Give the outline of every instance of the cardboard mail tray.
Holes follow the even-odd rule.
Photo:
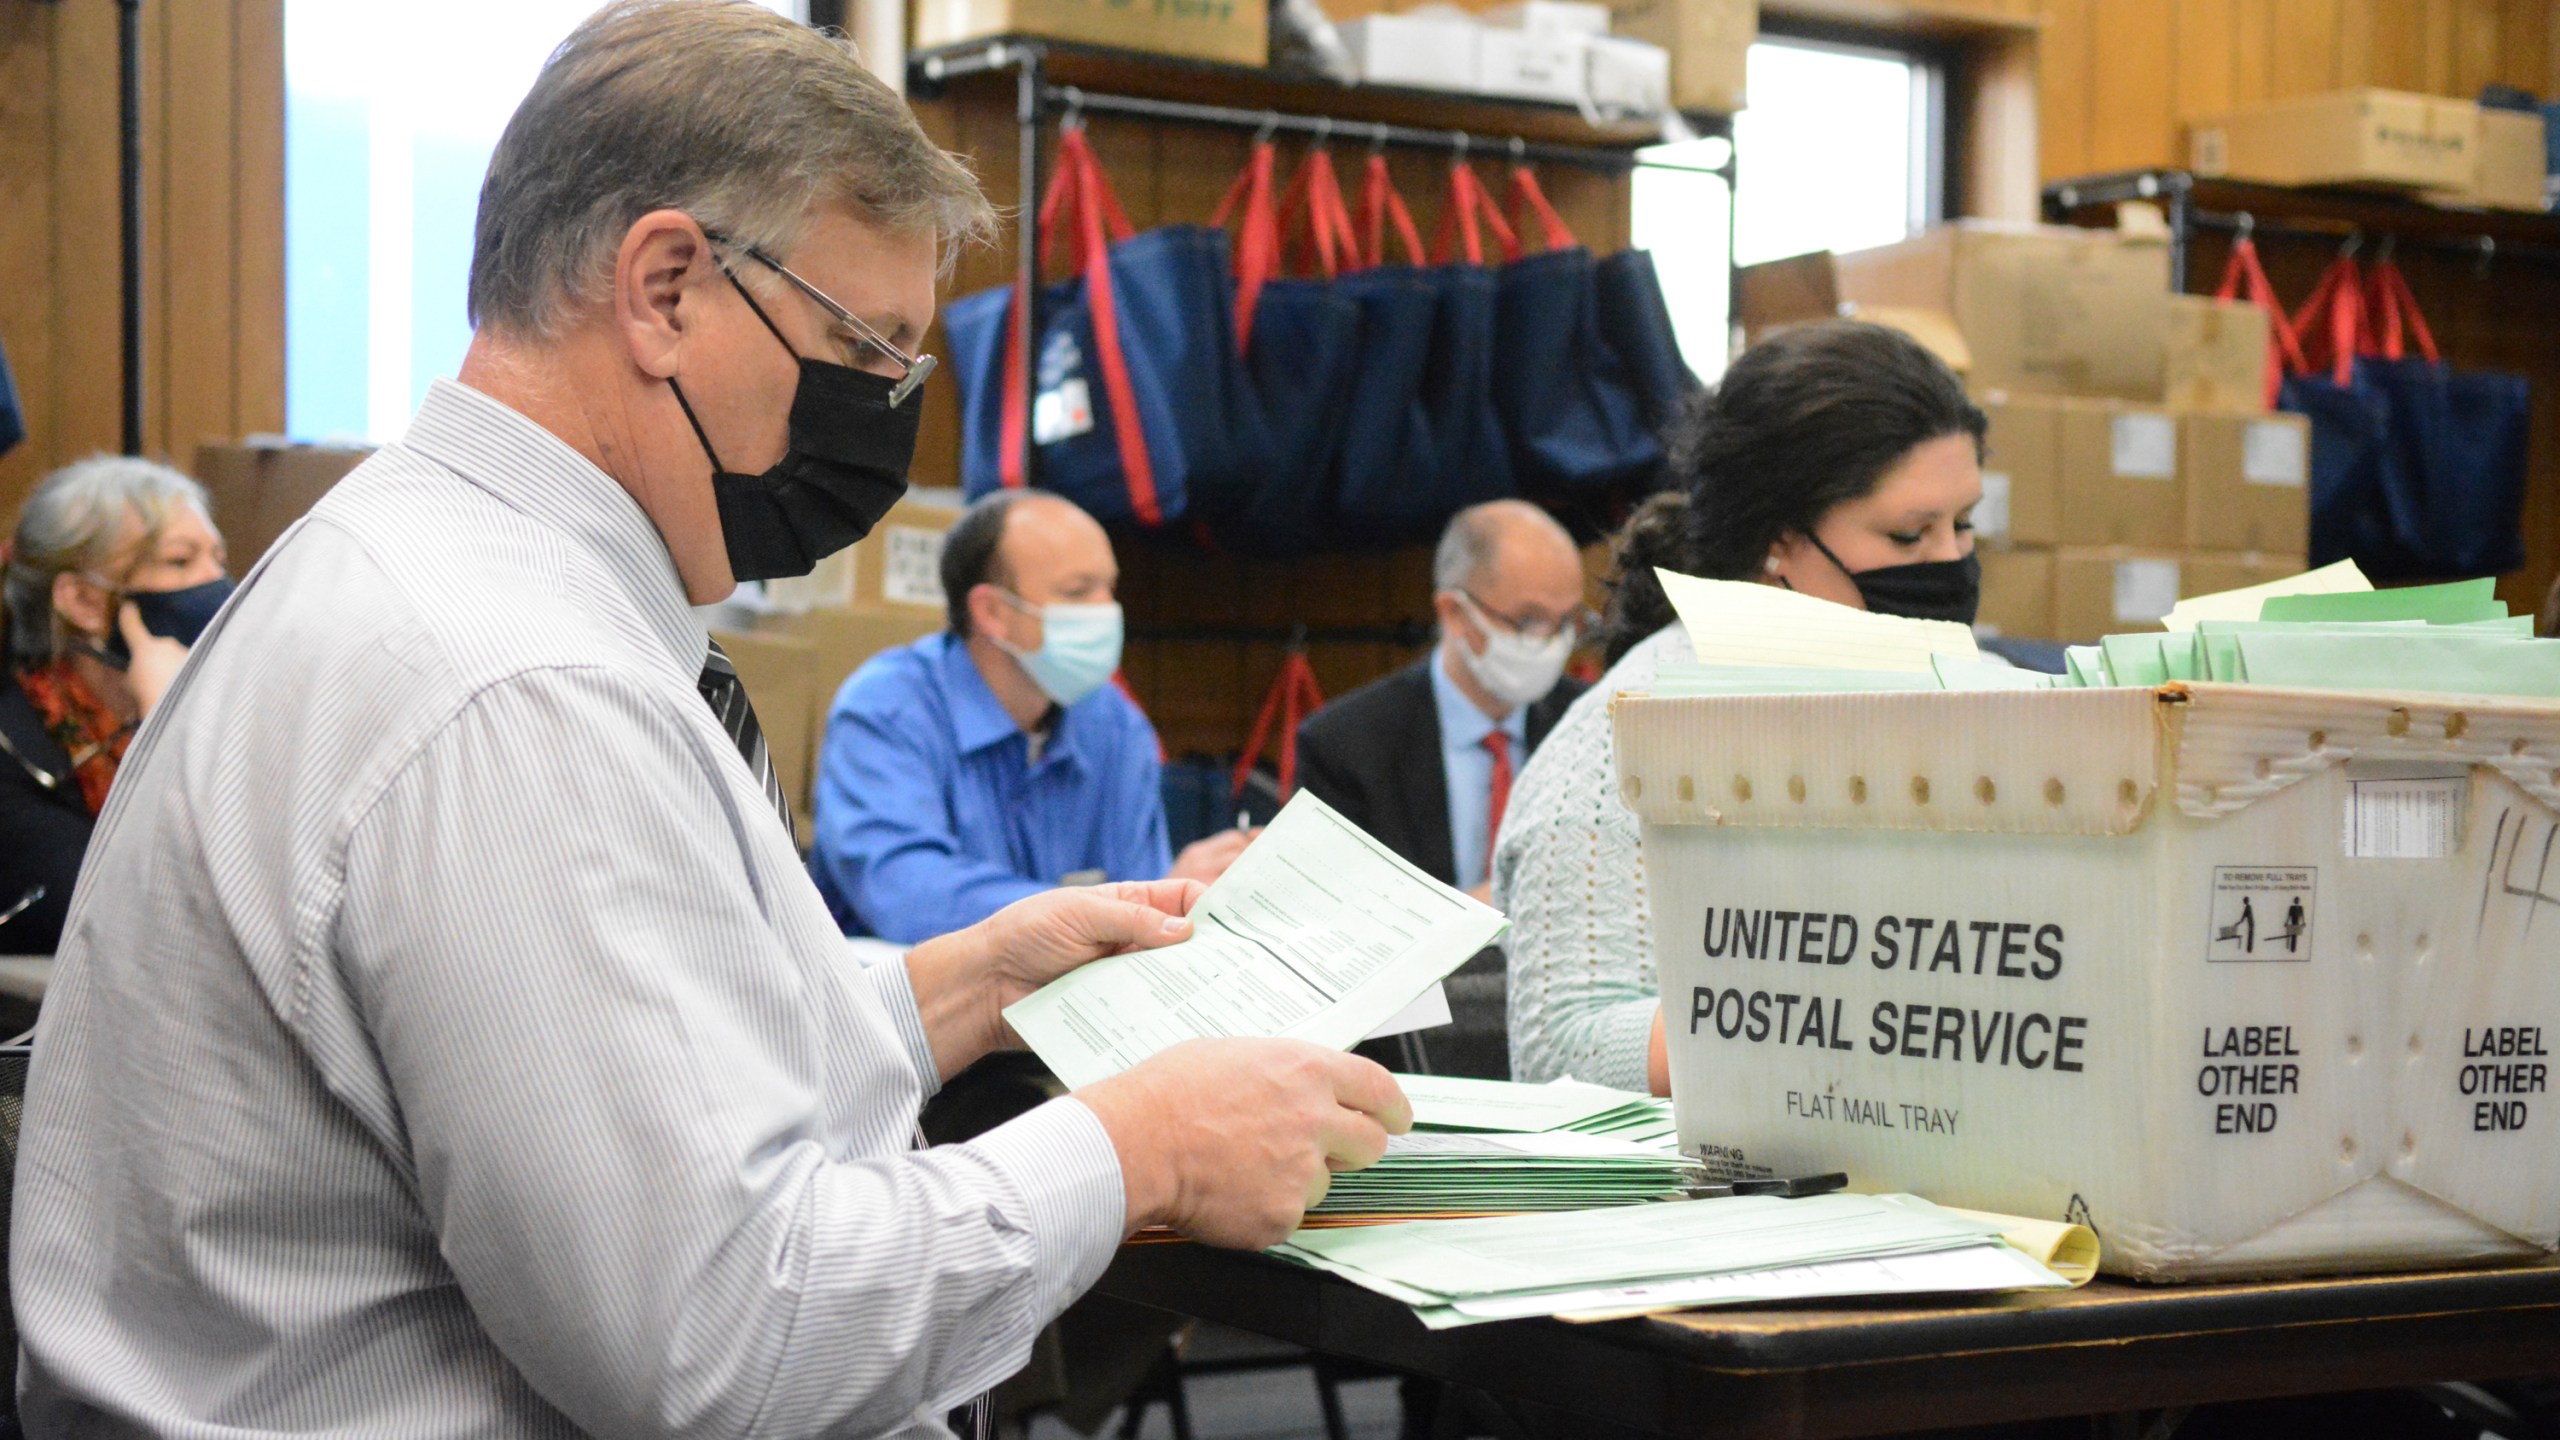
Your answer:
[[[1681,1146],[1731,1178],[1847,1170],[1858,1189],[1913,1191],[1946,1204],[2087,1222],[2101,1235],[2110,1272],[2157,1279],[2268,1277],[2461,1264],[2543,1256],[2560,1244],[2560,1108],[2551,1092],[2560,998],[2560,703],[2312,692],[2201,684],[2163,689],[1619,699],[1613,713],[1623,798],[1639,816]]]

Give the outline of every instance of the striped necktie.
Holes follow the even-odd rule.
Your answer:
[[[749,698],[732,662],[716,640],[711,639],[697,687],[719,723],[737,746],[777,812],[796,847],[796,827],[790,805],[782,789]]]
[[[732,662],[715,639],[710,641],[697,687],[725,731],[736,744],[796,843],[796,824],[772,763],[751,703]],[[950,1413],[945,1422],[961,1440],[989,1440],[993,1433],[990,1395],[982,1394]],[[928,1147],[920,1126],[913,1131],[913,1148],[920,1150]]]

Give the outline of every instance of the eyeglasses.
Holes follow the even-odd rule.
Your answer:
[[[1562,634],[1578,640],[1598,628],[1599,616],[1587,606],[1577,606],[1566,615],[1551,620],[1541,616],[1513,616],[1493,609],[1463,587],[1452,592],[1480,617],[1492,621],[1530,641],[1544,643]]]
[[[703,233],[714,245],[737,249],[777,274],[831,316],[840,326],[899,365],[901,373],[887,401],[893,409],[904,402],[935,371],[938,361],[930,355],[906,353],[863,320],[757,246],[738,243],[708,229]]]

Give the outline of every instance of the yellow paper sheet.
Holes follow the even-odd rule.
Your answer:
[[[1981,654],[1968,627],[1956,623],[1889,616],[1815,599],[1774,585],[1701,579],[1658,568],[1656,574],[1689,636],[1700,664],[1932,673],[1936,655],[1973,661]]]
[[[2169,632],[2190,633],[2204,620],[2258,621],[2264,601],[2275,596],[2365,592],[2374,588],[2351,559],[2280,580],[2178,601],[2161,623]]]
[[[2094,1232],[2083,1225],[1941,1206],[1957,1215],[2000,1226],[2003,1241],[2042,1263],[2077,1287],[2087,1284],[2097,1273],[2101,1246]]]

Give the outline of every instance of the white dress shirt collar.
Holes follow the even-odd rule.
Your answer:
[[[691,683],[698,675],[707,651],[708,633],[689,605],[681,577],[655,523],[621,484],[550,431],[500,401],[451,379],[437,378],[431,385],[401,444],[444,465],[515,510],[571,535],[602,560]]]

